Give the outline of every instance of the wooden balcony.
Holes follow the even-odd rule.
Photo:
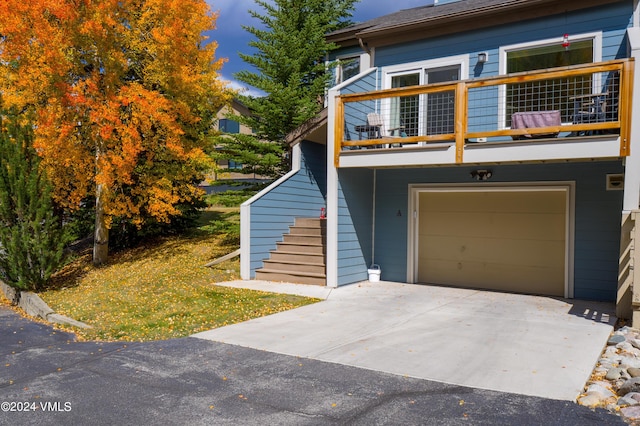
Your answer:
[[[558,68],[470,80],[341,95],[336,98],[335,135],[335,167],[412,165],[419,161],[434,165],[510,161],[528,161],[593,157],[623,157],[629,155],[631,116],[631,101],[633,93],[633,58]],[[477,153],[486,148],[493,148],[493,152]],[[364,158],[378,158],[367,162]],[[532,150],[533,146],[545,147]]]

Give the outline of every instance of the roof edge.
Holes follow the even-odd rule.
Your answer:
[[[291,146],[295,145],[303,141],[308,135],[322,127],[322,126],[327,124],[328,118],[328,108],[325,107],[317,114],[290,132],[285,137],[285,142]]]

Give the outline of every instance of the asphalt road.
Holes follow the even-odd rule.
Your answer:
[[[139,425],[143,424],[192,425],[323,425],[327,424],[364,425],[605,425],[626,424],[619,418],[603,410],[593,411],[574,403],[463,387],[393,375],[352,367],[267,352],[193,338],[141,343],[118,343],[76,342],[73,335],[57,331],[46,325],[25,319],[6,307],[0,307],[0,425]],[[442,369],[455,369],[457,365],[442,365]]]

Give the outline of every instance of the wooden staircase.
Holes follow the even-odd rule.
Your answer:
[[[325,263],[326,243],[326,220],[315,218],[296,218],[294,225],[289,227],[289,233],[283,235],[283,241],[277,243],[277,249],[271,252],[269,259],[264,261],[264,267],[256,271],[256,280],[285,282],[318,285],[326,285],[326,267]]]

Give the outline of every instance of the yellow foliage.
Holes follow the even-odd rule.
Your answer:
[[[109,263],[99,268],[92,267],[88,257],[80,257],[53,276],[57,288],[39,294],[54,311],[91,325],[92,329],[73,329],[81,339],[136,341],[181,337],[209,329],[290,309],[318,301],[295,296],[281,295],[217,286],[213,283],[239,279],[239,260],[233,259],[211,268],[203,267],[207,262],[235,250],[237,246],[229,241],[225,233],[185,236],[158,239],[144,246],[115,254]],[[237,223],[240,213],[236,210],[226,219]]]
[[[80,2],[69,0],[4,0],[0,7],[0,84],[2,106],[34,110],[37,121],[35,146],[54,184],[56,201],[65,208],[76,209],[85,197],[94,193],[97,183],[105,186],[104,209],[109,216],[127,216],[140,223],[146,213],[164,222],[180,212],[174,206],[198,194],[191,184],[199,175],[205,157],[203,136],[219,108],[230,101],[233,94],[219,78],[218,72],[225,61],[215,57],[216,42],[206,43],[204,33],[215,28],[216,14],[211,12],[205,0],[103,0],[99,2]]]

